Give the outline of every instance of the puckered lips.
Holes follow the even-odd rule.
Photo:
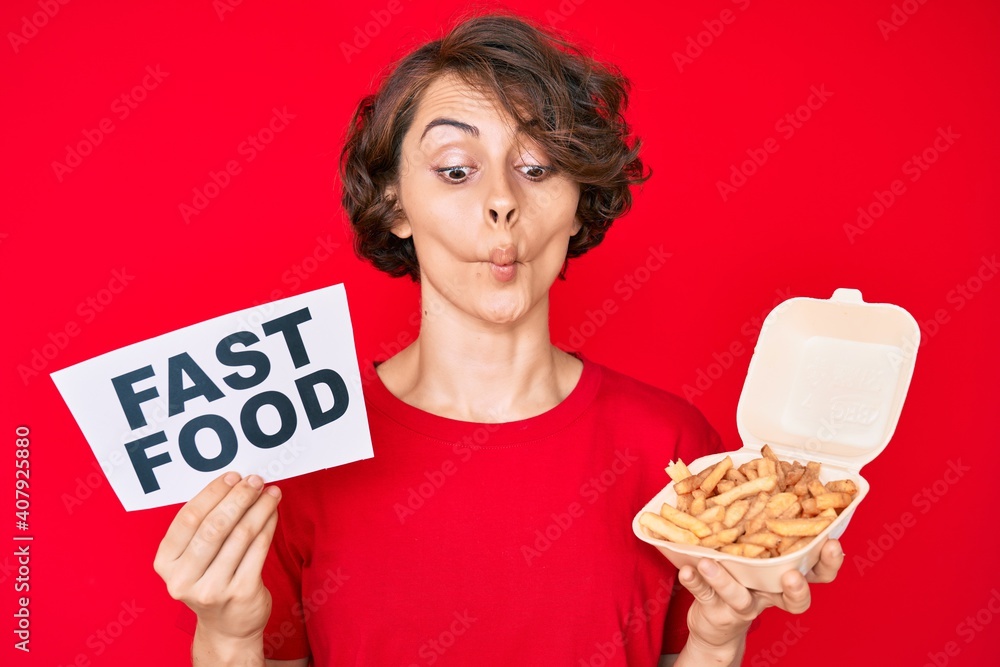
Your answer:
[[[515,245],[511,244],[495,247],[490,250],[490,266],[491,274],[497,281],[506,283],[514,279],[516,275],[517,265],[516,266],[517,249]]]

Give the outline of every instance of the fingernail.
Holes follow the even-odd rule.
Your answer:
[[[719,569],[715,562],[709,560],[705,560],[699,567],[703,574],[710,577],[714,577],[719,574]]]
[[[223,481],[229,486],[234,486],[240,479],[240,475],[235,472],[229,472],[223,477]]]
[[[250,475],[247,479],[248,484],[253,488],[258,489],[263,486],[263,479],[256,475]]]
[[[271,495],[276,498],[280,498],[281,493],[279,488],[275,486],[272,486],[267,489],[267,493]]]

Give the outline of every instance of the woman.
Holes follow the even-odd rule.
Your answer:
[[[473,17],[402,60],[377,91],[359,104],[342,157],[343,201],[355,228],[357,252],[391,275],[408,275],[421,284],[420,334],[411,345],[366,374],[364,389],[375,458],[291,479],[265,489],[261,478],[230,473],[213,482],[181,509],[160,545],[155,565],[171,593],[198,614],[192,655],[195,664],[341,665],[510,664],[657,665],[740,664],[748,625],[768,605],[798,613],[809,607],[809,581],[832,581],[844,557],[832,539],[811,575],[788,572],[783,595],[748,591],[708,560],[676,572],[657,552],[631,535],[630,518],[664,483],[664,463],[722,450],[717,434],[687,402],[550,344],[547,293],[568,260],[599,244],[612,221],[630,208],[629,186],[647,179],[622,115],[627,101],[625,77],[514,16]],[[675,576],[691,595],[674,593]]]

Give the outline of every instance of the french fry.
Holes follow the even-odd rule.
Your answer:
[[[728,454],[725,458],[718,462],[699,487],[707,494],[714,490],[719,481],[722,480],[725,474],[732,466],[732,460]]]
[[[739,542],[759,545],[769,548],[777,548],[781,540],[785,539],[775,533],[765,530],[750,534],[741,535],[738,539]]]
[[[692,476],[692,474],[684,462],[680,458],[675,462],[671,461],[669,465],[665,470],[672,480],[672,481],[677,482]]]
[[[795,486],[802,478],[806,469],[797,462],[794,462],[789,470],[786,474],[786,487],[791,486]]]
[[[693,475],[674,483],[674,488],[678,495],[688,493],[690,493],[701,485],[703,478],[699,475]]]
[[[846,480],[840,480],[828,482],[825,486],[828,492],[844,492],[853,495],[857,494],[858,490],[857,485],[851,480],[844,479]]]
[[[747,520],[752,519],[763,512],[770,497],[766,492],[762,491],[761,490],[753,500],[747,514],[744,518]]]
[[[750,558],[771,558],[795,552],[806,547],[853,502],[858,492],[858,485],[852,480],[844,479],[824,483],[820,480],[821,462],[781,461],[768,444],[764,444],[760,457],[735,466],[729,456],[695,474],[680,460],[672,461],[666,469],[678,498],[674,507],[664,502],[659,513],[642,512],[639,523],[647,534],[666,541],[698,545],[732,555]]]
[[[691,505],[694,497],[690,494],[683,494],[678,496],[676,505],[678,510],[693,514],[691,511]]]
[[[820,494],[816,497],[817,507],[820,511],[830,508],[838,509],[842,509],[846,507],[851,503],[853,498],[850,494],[843,492],[832,492]]]
[[[826,488],[818,479],[813,479],[808,482],[808,488],[810,493],[814,497],[818,497],[828,492]]]
[[[768,491],[773,490],[776,484],[776,478],[772,476],[767,477],[760,477],[735,487],[723,494],[708,498],[706,502],[710,505],[720,505],[727,506],[732,502],[757,493],[761,491]]]
[[[746,533],[755,533],[765,529],[767,518],[762,512],[755,517],[747,522],[746,527]]]
[[[696,515],[698,519],[707,524],[723,520],[726,514],[726,507],[716,505],[710,508],[697,515]]]
[[[801,502],[802,514],[806,516],[814,516],[818,514],[820,510],[818,509],[816,499],[814,498],[804,498]]]
[[[704,538],[712,533],[711,529],[703,522],[697,518],[676,509],[667,503],[663,503],[661,507],[660,516],[680,527],[690,531],[699,538]]]
[[[828,526],[829,526],[832,520],[828,518],[799,518],[797,519],[767,519],[765,524],[769,530],[782,536],[812,536],[817,535]]]
[[[760,556],[767,549],[759,545],[743,543],[723,545],[719,550],[725,553],[753,558]]]
[[[731,528],[741,521],[748,511],[750,503],[746,499],[735,501],[728,506],[724,513],[723,523],[727,528]],[[717,505],[716,508],[723,507]]]
[[[781,544],[779,544],[778,551],[779,555],[784,555],[798,550],[804,547],[811,542],[813,538],[807,536],[798,538],[792,537],[788,537],[782,538]]]
[[[740,484],[744,483],[749,480],[736,468],[731,468],[726,472],[725,479],[733,482],[736,484]]]
[[[700,539],[689,531],[679,527],[662,518],[661,516],[650,512],[643,512],[640,516],[639,522],[654,538],[663,539],[677,543],[698,544]]]
[[[771,445],[764,445],[760,450],[761,455],[770,462],[767,467],[774,470],[774,476],[778,478],[778,491],[784,491],[786,483],[785,480],[785,469],[778,457],[771,449]]]
[[[793,493],[784,492],[773,495],[767,503],[765,510],[765,515],[769,518],[777,518],[790,506],[798,501],[798,497]]]
[[[802,508],[800,503],[797,499],[785,509],[777,518],[796,518],[800,516],[802,512]]]
[[[742,527],[732,527],[715,533],[701,540],[700,545],[710,548],[717,548],[735,542],[742,532]]]

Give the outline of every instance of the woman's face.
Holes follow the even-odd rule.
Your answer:
[[[393,188],[404,216],[392,230],[401,239],[412,235],[420,267],[424,300],[440,297],[444,303],[489,323],[507,323],[519,320],[544,300],[564,262],[570,237],[581,228],[575,217],[580,192],[578,183],[553,170],[549,157],[525,136],[520,146],[501,109],[453,75],[442,75],[427,88],[419,102],[413,122],[403,140],[398,189]]]

